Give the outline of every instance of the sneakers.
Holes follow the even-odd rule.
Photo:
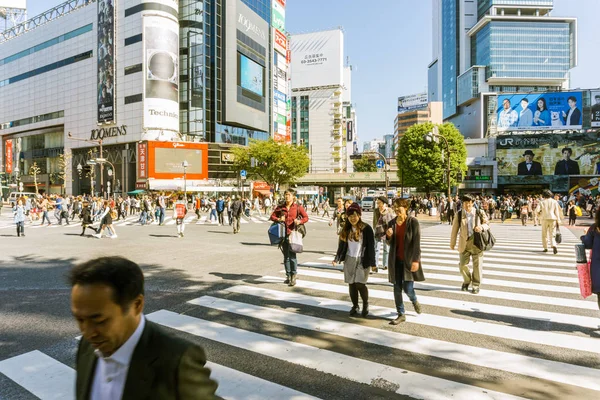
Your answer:
[[[118,236],[115,234],[114,234],[109,237],[112,239],[116,239]]]
[[[400,314],[402,315],[398,315],[398,317],[390,322],[390,325],[398,325],[401,323],[406,321],[406,318],[404,314]]]
[[[354,305],[350,311],[349,314],[351,316],[356,316],[359,312],[360,310],[358,305]]]
[[[98,233],[98,234],[91,235],[94,237],[100,239],[102,238],[101,234]]]
[[[422,309],[420,303],[417,301],[412,303],[415,311],[417,314],[421,314],[422,313]]]

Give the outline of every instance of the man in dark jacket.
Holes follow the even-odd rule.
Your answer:
[[[576,161],[571,159],[572,153],[572,149],[565,146],[562,151],[563,160],[558,161],[555,166],[554,175],[580,175],[580,169],[579,165]]]
[[[541,163],[537,162],[538,161],[533,161],[534,155],[533,150],[526,150],[523,155],[526,160],[518,164],[518,175],[543,175]]]
[[[232,219],[233,233],[235,234],[239,233],[240,227],[240,221],[243,210],[243,205],[240,199],[236,198],[236,196],[233,196],[233,202],[231,206],[231,213]]]
[[[210,379],[210,370],[205,367],[206,357],[203,349],[195,344],[171,335],[152,322],[146,319],[143,313],[144,303],[144,279],[142,271],[136,263],[121,257],[101,257],[73,267],[69,277],[71,288],[71,310],[82,334],[76,358],[76,400],[83,400],[103,398],[132,400],[153,399],[175,400],[180,399],[219,399],[215,394],[217,383]]]

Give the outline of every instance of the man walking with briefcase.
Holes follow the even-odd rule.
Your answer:
[[[542,243],[544,252],[548,252],[548,244],[552,245],[553,253],[557,255],[557,244],[555,236],[560,225],[562,212],[558,202],[553,198],[553,194],[549,189],[545,189],[542,193],[544,199],[540,201],[535,211],[539,215],[542,226]]]
[[[459,266],[463,280],[462,291],[467,291],[472,283],[472,293],[478,295],[482,278],[482,266],[483,250],[478,248],[475,244],[475,234],[489,230],[488,219],[484,212],[479,211],[473,206],[474,200],[471,195],[465,194],[462,198],[462,210],[458,212],[453,222],[450,243],[450,247],[453,251],[456,246],[456,242],[458,237],[458,249],[460,257]],[[473,265],[473,271],[471,272],[468,267],[469,260],[472,259]],[[457,236],[460,231],[460,237]]]

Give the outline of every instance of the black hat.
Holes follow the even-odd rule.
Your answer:
[[[388,204],[388,200],[387,197],[383,196],[380,196],[376,199],[382,202],[384,204]]]
[[[352,214],[356,213],[357,214],[360,216],[362,215],[362,211],[360,205],[355,202],[354,202],[347,208],[346,213],[349,217]]]
[[[535,156],[535,155],[532,150],[526,150],[523,155],[524,156],[528,155]]]

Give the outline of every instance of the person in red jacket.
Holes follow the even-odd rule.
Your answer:
[[[278,205],[271,215],[270,220],[276,222],[281,222],[285,223],[286,229],[286,237],[281,244],[281,248],[283,255],[287,279],[283,282],[290,286],[294,286],[296,282],[297,268],[297,255],[290,250],[289,237],[292,231],[296,229],[299,225],[307,223],[309,219],[304,208],[296,202],[295,193],[292,189],[287,189],[284,196],[285,203]]]

